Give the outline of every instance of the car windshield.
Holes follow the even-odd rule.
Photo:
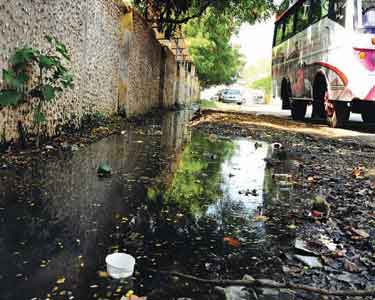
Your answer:
[[[233,95],[240,95],[240,91],[238,90],[229,90],[225,92],[228,94]]]

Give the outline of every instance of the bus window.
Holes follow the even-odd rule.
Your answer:
[[[337,1],[333,1],[333,18],[335,21],[343,26],[345,26],[345,16],[346,4],[346,0],[335,0]]]
[[[275,46],[281,43],[282,42],[283,28],[284,27],[282,22],[278,22],[280,23],[276,24],[275,33],[275,39],[274,44]]]
[[[286,39],[293,35],[294,31],[294,15],[292,14],[290,14],[287,18],[285,22],[284,39]]]
[[[362,3],[362,12],[363,26],[368,27],[374,27],[375,25],[375,1],[367,0],[368,1],[363,0]]]
[[[363,15],[363,22],[364,26],[369,27],[374,27],[375,25],[375,7],[373,7],[371,8],[366,10]]]
[[[330,1],[328,0],[321,0],[322,10],[322,17],[324,17],[328,15],[329,11]]]
[[[309,20],[310,10],[311,8],[310,1],[307,1],[305,2],[297,8],[296,17],[296,29],[295,27],[296,32],[300,32],[306,28],[309,24]]]
[[[318,21],[324,17],[328,15],[329,9],[329,0],[313,0],[312,9],[312,16],[311,23],[314,23]]]

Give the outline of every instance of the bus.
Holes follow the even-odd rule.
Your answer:
[[[274,97],[282,99],[282,109],[290,109],[293,120],[305,120],[307,106],[312,104],[312,119],[325,119],[331,127],[340,127],[349,119],[350,113],[360,113],[364,122],[375,123],[375,0],[296,0],[284,2],[276,18],[272,55],[272,81]]]

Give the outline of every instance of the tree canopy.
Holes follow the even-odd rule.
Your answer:
[[[184,26],[184,32],[187,42],[189,52],[196,67],[197,74],[201,82],[202,86],[207,86],[221,84],[229,84],[236,81],[244,64],[244,60],[239,48],[231,45],[230,41],[232,34],[236,27],[227,17],[221,15],[217,16],[209,12],[198,20],[191,20],[188,24]]]
[[[133,0],[134,4],[143,15],[148,20],[154,24],[160,32],[163,32],[166,38],[171,38],[183,31],[187,40],[189,52],[197,69],[198,76],[203,86],[219,84],[227,84],[235,82],[241,71],[244,64],[243,58],[238,47],[231,45],[231,36],[237,31],[242,23],[254,23],[258,21],[264,20],[271,16],[275,10],[275,6],[272,0]]]
[[[167,38],[171,37],[176,30],[181,24],[185,24],[191,20],[203,16],[209,8],[213,14],[218,15],[226,16],[230,19],[238,24],[245,22],[253,23],[271,16],[275,8],[273,0],[133,0],[134,4],[146,18],[156,24],[160,32],[164,32]]]

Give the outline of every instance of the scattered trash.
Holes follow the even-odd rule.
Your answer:
[[[296,250],[312,255],[317,255],[319,254],[315,251],[310,249],[308,246],[307,242],[304,241],[300,239],[296,239],[295,242],[294,246]]]
[[[102,162],[99,166],[97,171],[99,176],[102,177],[107,177],[111,175],[112,171],[111,167],[106,163]]]
[[[237,247],[236,248],[240,247],[240,241],[237,239],[230,237],[224,237],[224,239],[223,240],[229,245],[233,247]]]
[[[315,268],[319,268],[317,269],[323,268],[323,266],[319,258],[318,258],[314,256],[310,256],[294,255],[295,258],[307,266],[312,269]]]
[[[365,173],[365,168],[361,166],[360,166],[353,168],[352,173],[351,173],[353,178],[359,179],[364,177]]]
[[[215,291],[224,296],[225,296],[225,300],[238,300],[253,299],[251,298],[250,297],[250,293],[245,287],[241,286],[229,286],[225,288],[216,286],[218,287],[215,287]],[[244,275],[242,279],[243,280],[248,281],[252,281],[255,279],[254,278],[248,275]]]
[[[285,182],[292,181],[292,175],[290,174],[273,174],[273,178],[276,180],[283,181]]]
[[[105,127],[97,127],[99,128],[95,128],[90,132],[94,135],[108,135],[110,132],[109,128]]]
[[[237,286],[230,286],[225,288],[219,287],[215,287],[215,291],[216,291],[225,296],[225,300],[242,300],[249,299],[250,294],[249,293],[245,287]]]
[[[356,273],[360,272],[360,268],[355,264],[347,259],[345,259],[344,262],[344,269],[349,272],[354,273]]]
[[[350,231],[355,235],[351,237],[354,239],[368,239],[370,235],[364,230],[358,229],[356,229],[352,227],[351,229],[350,227]]]
[[[71,151],[74,152],[79,151],[79,146],[75,144],[71,146]]]
[[[323,196],[316,196],[313,201],[312,207],[312,211],[315,211],[315,216],[318,217],[318,214],[320,218],[321,217],[323,216],[327,218],[328,218],[330,214],[330,205]],[[316,212],[320,212],[321,214],[320,216],[318,213]]]
[[[111,277],[116,279],[125,278],[131,277],[133,275],[135,263],[135,258],[132,256],[128,254],[124,253],[114,253],[107,256],[106,259],[107,268],[107,272]]]

